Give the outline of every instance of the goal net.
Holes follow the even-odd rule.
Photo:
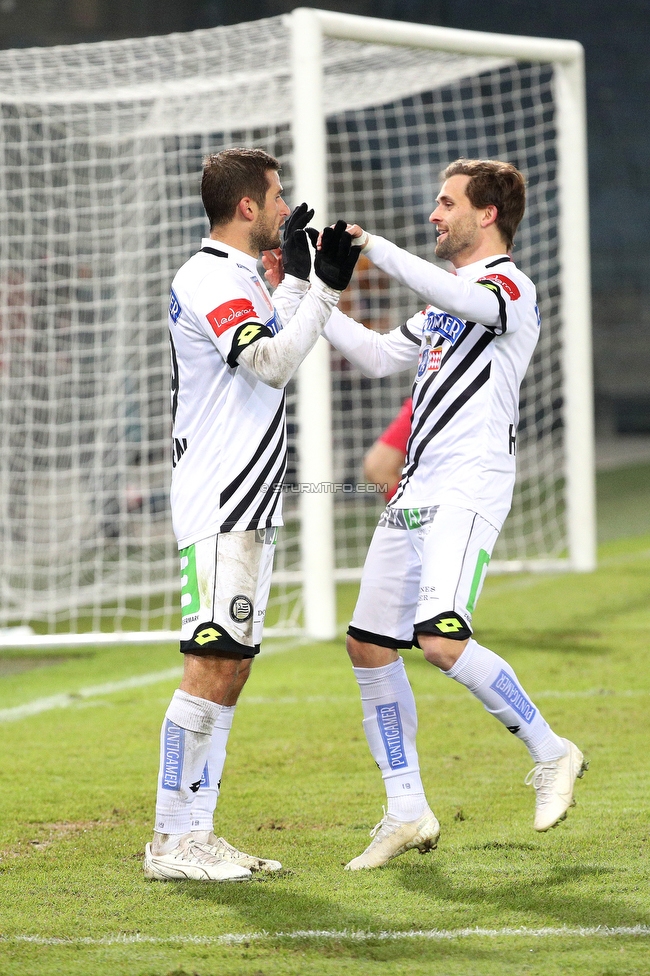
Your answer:
[[[65,47],[0,52],[2,148],[0,158],[0,535],[4,552],[0,628],[28,625],[40,634],[175,630],[178,625],[178,556],[169,514],[170,440],[169,365],[166,312],[171,278],[208,232],[198,193],[203,155],[234,145],[260,146],[280,159],[286,199],[295,206],[293,183],[299,183],[292,130],[296,81],[291,74],[292,18],[286,17],[178,35]],[[570,558],[571,529],[567,503],[567,355],[559,162],[557,65],[552,58],[459,52],[325,36],[322,51],[322,106],[326,137],[328,219],[345,216],[430,260],[434,238],[428,222],[444,165],[459,156],[506,158],[526,173],[528,210],[518,235],[514,259],[538,286],[543,334],[522,391],[518,489],[494,559],[504,568]],[[363,490],[362,457],[410,392],[410,374],[367,380],[332,350],[330,357],[333,466],[332,523],[315,529],[333,533],[337,579],[357,579],[381,504],[377,494]],[[290,466],[269,622],[278,635],[303,631],[301,553],[310,538],[299,496],[298,395],[293,384],[289,393]],[[345,310],[371,328],[384,331],[400,324],[422,304],[419,298],[363,261],[344,301]],[[327,445],[330,431],[314,428],[313,437]]]

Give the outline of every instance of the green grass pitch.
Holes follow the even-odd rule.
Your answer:
[[[140,865],[152,818],[160,723],[176,680],[145,678],[181,665],[174,646],[102,648],[49,655],[1,655],[0,724],[2,737],[0,845],[0,973],[4,976],[250,976],[367,974],[461,976],[650,974],[650,892],[648,887],[650,706],[650,535],[605,543],[594,575],[489,577],[475,616],[477,637],[511,661],[523,684],[557,731],[579,742],[592,766],[577,788],[577,806],[556,830],[538,836],[532,829],[534,795],[522,782],[531,764],[522,745],[483,711],[469,693],[425,663],[415,649],[405,655],[419,707],[419,749],[425,786],[443,828],[439,849],[424,857],[413,851],[379,871],[347,874],[341,865],[365,847],[369,829],[381,818],[382,784],[363,737],[357,691],[341,640],[319,645],[269,643],[256,665],[235,718],[219,811],[218,830],[239,847],[281,860],[287,869],[279,876],[236,885],[143,882]],[[355,588],[341,591],[341,621],[349,617]]]

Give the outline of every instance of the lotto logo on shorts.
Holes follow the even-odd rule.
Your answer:
[[[256,319],[257,315],[251,302],[247,299],[236,299],[219,306],[207,314],[206,318],[212,327],[215,333],[218,337],[229,328],[239,325],[249,319]]]
[[[183,764],[185,731],[166,718],[164,734],[164,751],[162,777],[162,786],[163,790],[176,791],[180,790]]]
[[[536,715],[536,709],[526,697],[520,688],[504,670],[501,670],[499,674],[490,687],[511,707],[516,711],[527,724],[530,724]]]
[[[395,702],[376,706],[377,721],[386,752],[388,762],[390,769],[399,769],[408,767],[404,746],[402,726],[398,703]]]
[[[450,617],[446,617],[439,620],[435,625],[440,632],[446,634],[455,634],[464,629],[466,624],[457,617],[454,616]]]

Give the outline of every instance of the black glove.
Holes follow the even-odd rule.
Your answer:
[[[314,263],[316,275],[327,285],[333,289],[341,291],[347,287],[351,279],[354,268],[360,254],[360,247],[352,247],[352,239],[350,234],[345,231],[346,225],[345,221],[339,220],[334,227],[327,227],[323,230],[320,249],[316,249]],[[318,233],[310,227],[307,232],[315,246],[318,238]]]
[[[308,242],[304,229],[314,215],[314,210],[308,208],[306,203],[302,203],[291,212],[284,225],[283,232],[282,257],[284,272],[306,281],[309,280],[311,269],[311,256]]]

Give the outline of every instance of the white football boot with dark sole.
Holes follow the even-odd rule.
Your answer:
[[[439,823],[432,810],[428,809],[421,817],[412,822],[397,821],[388,813],[370,833],[373,840],[363,853],[352,860],[344,867],[351,871],[381,867],[394,858],[412,849],[418,849],[422,855],[436,848],[440,833]]]
[[[194,831],[193,836],[201,845],[207,847],[215,857],[247,869],[252,872],[260,872],[271,873],[281,871],[283,866],[279,861],[261,858],[239,851],[222,837],[217,838],[212,831]]]
[[[144,874],[148,880],[194,880],[214,882],[245,881],[252,877],[251,870],[215,856],[209,847],[196,843],[189,834],[183,836],[175,849],[166,854],[152,854],[151,844],[145,845]]]
[[[589,765],[576,745],[566,739],[562,739],[568,748],[565,755],[555,760],[539,763],[526,775],[525,784],[533,786],[536,792],[536,803],[534,823],[534,829],[540,832],[544,832],[557,825],[566,818],[568,809],[576,804],[573,794],[576,779],[582,778]]]

